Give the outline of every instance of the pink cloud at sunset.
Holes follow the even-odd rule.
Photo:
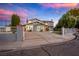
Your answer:
[[[46,3],[44,4],[40,4],[44,7],[49,8],[70,8],[78,6],[78,3],[52,3],[54,4],[50,3]]]
[[[23,18],[26,18],[28,16],[29,12],[27,9],[21,8],[17,8],[16,13],[17,15]]]
[[[0,9],[0,14],[9,15],[15,14],[15,12],[10,10]]]
[[[10,18],[10,16],[8,16],[0,15],[0,19],[5,19],[6,20]]]
[[[15,14],[15,12],[10,10],[0,9],[0,19],[2,19],[9,20],[12,14]]]
[[[26,18],[27,14],[27,11],[23,9],[18,9],[15,11],[10,10],[0,9],[0,19],[4,19],[9,18],[13,15],[11,14],[17,14],[17,15],[21,17],[19,18]]]

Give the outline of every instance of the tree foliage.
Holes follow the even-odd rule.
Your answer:
[[[17,15],[13,14],[12,17],[11,22],[11,26],[16,26],[20,24],[20,17]]]
[[[16,31],[16,26],[20,24],[20,17],[17,15],[13,14],[11,20],[11,28],[13,33],[17,32]]]
[[[76,9],[72,9],[67,12],[60,18],[58,23],[55,28],[57,30],[58,30],[62,27],[69,28],[78,27],[79,25],[79,16],[78,18],[79,14],[79,9],[75,8]],[[71,16],[72,16],[72,17],[71,18]]]

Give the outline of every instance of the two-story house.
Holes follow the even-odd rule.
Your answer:
[[[36,18],[28,20],[27,24],[25,26],[26,31],[40,31],[38,32],[47,31],[53,31],[53,23],[55,22],[51,21],[47,21],[39,20]]]

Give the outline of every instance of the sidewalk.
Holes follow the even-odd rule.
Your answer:
[[[20,48],[26,48],[27,49],[38,47],[43,45],[46,45],[46,44],[57,44],[63,42],[69,41],[73,39],[75,37],[73,35],[66,35],[66,36],[62,37],[62,35],[53,34],[49,35],[50,33],[32,33],[29,35],[34,34],[36,36],[30,37],[29,38],[27,37],[26,40],[23,41],[16,41],[16,42],[0,42],[0,50],[5,50],[5,49],[8,50],[8,49],[20,49]],[[33,38],[31,39],[31,38]],[[27,33],[28,34],[28,33]],[[27,36],[27,35],[26,36]],[[35,38],[36,38],[36,39]]]

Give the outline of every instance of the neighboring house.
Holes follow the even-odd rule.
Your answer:
[[[0,26],[0,32],[10,32],[11,31],[11,27],[9,26]]]
[[[45,21],[39,20],[35,18],[33,19],[28,20],[27,24],[25,26],[26,31],[41,31],[39,32],[46,31],[53,31],[53,21]]]

